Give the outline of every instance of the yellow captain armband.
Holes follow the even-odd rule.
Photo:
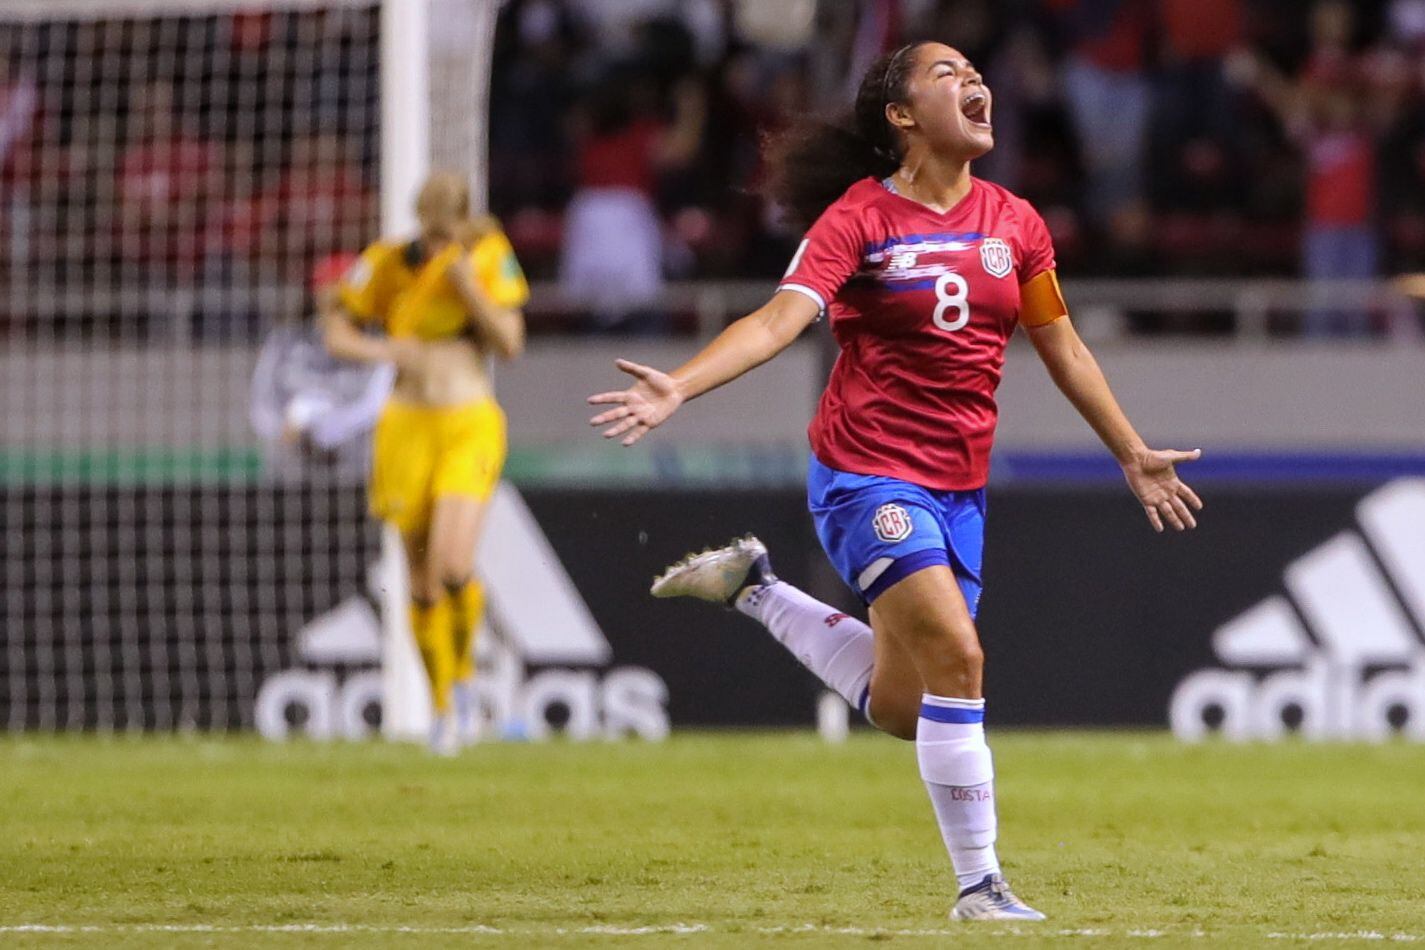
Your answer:
[[[1042,272],[1025,283],[1021,285],[1020,323],[1029,328],[1045,326],[1069,314],[1057,277],[1056,271],[1051,269]]]

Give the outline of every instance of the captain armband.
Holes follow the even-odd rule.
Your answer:
[[[1020,323],[1029,328],[1045,326],[1063,317],[1068,316],[1068,312],[1057,277],[1056,271],[1051,269],[1042,272],[1021,286]]]

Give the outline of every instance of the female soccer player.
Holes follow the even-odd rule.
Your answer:
[[[799,223],[812,223],[771,302],[734,323],[690,361],[670,374],[621,359],[616,366],[638,380],[627,390],[594,395],[589,402],[613,406],[590,420],[630,446],[670,417],[683,402],[731,381],[784,349],[825,310],[841,351],[810,427],[809,501],[819,538],[839,573],[869,606],[870,629],[849,618],[829,624],[831,609],[772,577],[763,546],[752,537],[676,565],[655,583],[654,593],[726,600],[763,623],[806,666],[891,735],[916,741],[920,769],[960,885],[953,919],[1043,919],[1008,890],[996,856],[992,761],[983,731],[982,652],[974,620],[979,598],[986,480],[1005,345],[1017,324],[1023,325],[1056,383],[1113,453],[1153,527],[1191,528],[1201,503],[1173,470],[1199,453],[1149,450],[1120,409],[1099,368],[1066,316],[1047,227],[1027,202],[970,174],[970,162],[993,147],[990,92],[963,54],[938,42],[908,44],[877,62],[863,79],[849,127],[809,126],[793,133],[775,153],[776,195]]]
[[[403,538],[410,574],[412,628],[430,684],[435,715],[430,742],[434,751],[449,755],[459,743],[451,704],[471,701],[467,684],[473,675],[473,635],[483,609],[483,589],[473,575],[474,556],[486,505],[496,485],[506,453],[505,416],[495,401],[486,365],[489,354],[510,360],[524,348],[524,324],[521,309],[529,290],[507,239],[491,220],[470,220],[468,188],[454,175],[436,173],[423,185],[416,204],[421,234],[414,240],[377,241],[368,248],[343,283],[338,305],[325,315],[326,345],[335,356],[368,362],[392,362],[398,370],[394,389],[374,431],[370,499],[372,514],[397,526]],[[376,325],[385,335],[368,337],[360,326]]]

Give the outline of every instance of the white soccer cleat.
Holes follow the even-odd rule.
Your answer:
[[[989,874],[978,884],[961,892],[950,915],[952,920],[981,920],[1042,921],[1046,915],[1030,907],[1013,894],[1004,878],[998,874]]]
[[[454,732],[458,744],[461,748],[478,743],[480,736],[480,711],[473,677],[466,680],[455,683],[452,690],[455,726]]]
[[[732,605],[741,591],[750,586],[766,586],[776,582],[765,545],[753,535],[749,534],[723,547],[688,556],[665,570],[653,583],[650,592],[654,597],[665,598],[687,596],[711,602]]]
[[[435,717],[432,724],[428,744],[429,749],[432,754],[443,758],[454,757],[460,752],[460,741],[454,717],[449,713]]]

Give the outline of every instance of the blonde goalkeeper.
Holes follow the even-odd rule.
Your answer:
[[[483,588],[474,575],[474,555],[488,501],[498,481],[506,452],[506,418],[494,399],[486,358],[512,359],[522,352],[525,332],[521,309],[529,289],[508,241],[492,218],[471,219],[468,187],[456,176],[437,172],[422,186],[416,204],[420,233],[415,239],[379,241],[369,246],[343,281],[337,304],[324,315],[324,342],[334,356],[361,361],[394,363],[398,371],[394,389],[375,428],[369,495],[373,515],[396,526],[403,538],[410,574],[412,629],[430,685],[435,714],[430,746],[440,754],[454,753],[461,739],[453,707],[470,703],[475,631],[483,611]]]

